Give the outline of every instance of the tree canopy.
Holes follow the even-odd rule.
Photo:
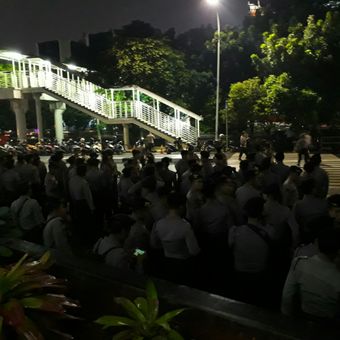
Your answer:
[[[340,55],[340,20],[338,12],[328,12],[324,19],[317,19],[313,16],[309,16],[305,25],[299,23],[290,27],[287,35],[280,35],[278,31],[278,25],[273,25],[271,31],[263,33],[263,42],[260,46],[260,53],[251,55],[251,58],[256,70],[261,77],[266,78],[272,74],[277,75],[284,73],[289,74],[291,86],[301,88],[308,88],[320,97],[320,103],[316,109],[319,115],[320,121],[327,122],[333,118],[340,109],[340,104],[337,94],[340,90],[340,84],[338,80],[340,73],[339,59]]]
[[[245,129],[250,122],[259,121],[275,121],[291,123],[296,127],[301,128],[306,128],[318,122],[317,111],[320,99],[317,94],[310,89],[306,88],[297,88],[292,85],[291,77],[286,72],[278,76],[270,75],[263,81],[258,77],[252,78],[232,85],[229,92],[227,112],[229,121],[239,129]]]
[[[331,123],[339,119],[340,115],[340,37],[340,1],[334,0],[261,0],[262,8],[256,17],[247,17],[242,27],[223,26],[220,37],[221,41],[220,110],[222,120],[226,101],[229,118],[234,124],[244,127],[250,120],[283,120],[301,126],[311,123]],[[98,71],[90,74],[89,79],[104,86],[111,87],[123,86],[135,84],[146,88],[192,110],[205,118],[203,126],[208,131],[213,131],[214,124],[216,69],[216,52],[217,34],[210,25],[192,29],[177,35],[173,27],[164,32],[147,23],[135,20],[119,29],[102,33],[89,53],[88,68]],[[70,111],[67,115],[67,121],[84,126],[85,122]]]

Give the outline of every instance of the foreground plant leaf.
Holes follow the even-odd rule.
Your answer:
[[[133,339],[133,332],[130,330],[125,330],[123,331],[122,331],[116,334],[112,337],[112,340],[129,340]]]
[[[184,338],[176,331],[172,329],[168,334],[168,340],[184,340]]]
[[[18,335],[25,339],[30,340],[44,340],[44,338],[38,329],[35,325],[29,318],[25,317],[25,321],[24,322],[20,327],[16,328],[16,331]]]
[[[49,253],[46,253],[38,260],[27,262],[27,255],[25,255],[15,264],[9,267],[0,268],[0,314],[2,325],[2,330],[6,327],[11,327],[18,335],[20,339],[35,340],[43,339],[42,332],[34,322],[29,318],[30,314],[38,324],[44,323],[44,330],[49,329],[53,331],[53,327],[56,323],[51,319],[62,318],[70,318],[66,313],[66,308],[71,307],[78,307],[78,303],[69,299],[62,294],[56,294],[58,290],[65,290],[65,281],[44,273],[42,270],[47,268],[53,263]],[[59,332],[62,337],[72,339],[70,335]],[[3,332],[0,331],[0,339],[2,340]],[[30,312],[34,310],[35,314]]]
[[[11,269],[7,274],[7,278],[15,279],[19,277],[24,274],[25,271],[23,266],[22,265],[24,261],[25,261],[28,256],[28,254],[25,254]]]
[[[175,317],[180,314],[187,309],[183,308],[182,309],[178,309],[173,311],[171,311],[165,314],[156,320],[155,323],[167,329],[167,323],[173,319]]]
[[[116,303],[121,305],[130,317],[138,321],[145,321],[146,319],[142,312],[137,308],[135,304],[130,301],[130,300],[126,298],[121,297],[119,298],[115,298],[115,301]]]
[[[138,309],[143,313],[146,318],[148,314],[148,304],[146,299],[142,297],[139,297],[135,299],[134,302]]]
[[[157,291],[154,284],[151,280],[148,280],[146,287],[146,296],[148,304],[148,312],[149,316],[148,321],[153,321],[157,318],[158,314],[159,306],[159,302],[158,298]]]
[[[133,320],[125,317],[106,315],[108,316],[103,316],[97,319],[95,322],[104,326],[104,330],[105,329],[109,327],[120,326],[134,326],[136,325],[136,321]]]
[[[64,283],[65,283],[65,281],[61,279],[56,279],[55,277],[48,275],[45,275],[37,277],[33,276],[27,277],[23,277],[21,281],[20,280],[14,288],[13,286],[13,293],[18,294],[18,295],[23,294],[29,291],[32,291],[36,289],[47,288],[52,288],[65,289],[66,287]]]
[[[97,323],[102,325],[104,329],[113,326],[123,326],[127,328],[113,336],[113,340],[141,340],[145,339],[156,340],[183,340],[180,334],[171,328],[169,323],[170,323],[172,319],[182,313],[185,309],[179,309],[169,312],[158,318],[158,296],[154,284],[149,280],[146,287],[146,298],[142,297],[138,297],[133,302],[125,298],[116,298],[115,301],[123,307],[126,312],[132,319],[124,317],[111,315],[103,316],[95,321]]]
[[[34,261],[26,263],[25,263],[24,267],[28,269],[30,271],[28,272],[35,271],[40,271],[45,270],[51,267],[51,266],[54,262],[49,251],[48,251],[44,253],[39,260]]]
[[[65,333],[62,332],[56,329],[50,329],[51,332],[57,335],[58,335],[59,338],[61,339],[61,338],[65,339],[69,339],[70,340],[75,338],[69,334]]]
[[[24,309],[18,300],[12,299],[9,301],[1,306],[0,314],[3,318],[5,323],[15,328],[19,327],[23,324],[25,320],[25,316]]]
[[[63,295],[46,294],[41,296],[24,298],[20,300],[20,301],[24,308],[37,309],[45,311],[52,312],[60,314],[65,314],[65,307],[78,307],[78,304],[68,299]]]

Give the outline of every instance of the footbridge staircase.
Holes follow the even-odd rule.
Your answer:
[[[144,129],[152,132],[168,141],[172,141],[177,137],[181,137],[184,142],[194,143],[199,136],[202,117],[150,91],[134,85],[120,88],[103,88],[87,80],[86,74],[87,70],[73,65],[55,65],[44,59],[22,55],[18,53],[0,50],[0,63],[7,63],[8,69],[0,71],[0,90],[10,91],[14,99],[24,95],[38,93],[44,94],[45,98],[52,98],[74,108],[107,124],[135,124]]]

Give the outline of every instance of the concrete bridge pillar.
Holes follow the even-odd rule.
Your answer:
[[[129,133],[129,125],[127,124],[123,124],[123,131],[124,147],[126,151],[130,146]]]
[[[40,98],[41,94],[39,93],[34,93],[33,96],[35,103],[36,118],[37,122],[38,138],[39,141],[43,140],[44,137],[43,132],[43,122],[41,108],[41,102]]]
[[[11,108],[15,114],[16,120],[16,125],[17,137],[18,141],[23,142],[27,141],[26,140],[27,127],[26,122],[26,113],[28,109],[28,100],[26,99],[14,99],[12,100],[11,101]]]
[[[54,112],[55,133],[56,139],[59,144],[61,144],[64,138],[63,121],[63,114],[66,109],[66,104],[61,102],[56,102],[54,103],[50,103],[50,110]]]

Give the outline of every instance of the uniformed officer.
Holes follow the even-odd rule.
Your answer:
[[[318,240],[318,246],[319,250],[318,254],[311,257],[297,257],[293,262],[285,284],[282,297],[281,310],[284,314],[289,315],[297,314],[301,313],[312,318],[337,320],[340,315],[340,271],[337,265],[340,258],[340,236],[339,231],[333,228],[329,228],[319,235]]]

